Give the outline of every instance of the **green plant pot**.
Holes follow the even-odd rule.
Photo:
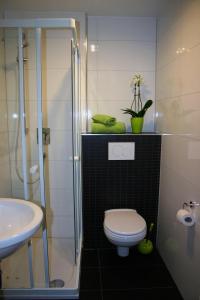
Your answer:
[[[135,118],[131,118],[131,121],[132,133],[136,133],[137,134],[142,132],[144,119],[143,117],[133,117]]]

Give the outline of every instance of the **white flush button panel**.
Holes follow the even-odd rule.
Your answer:
[[[121,143],[115,142],[111,143],[108,143],[108,160],[134,160],[135,158],[135,143],[133,142],[123,142]]]

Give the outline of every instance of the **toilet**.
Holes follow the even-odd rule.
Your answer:
[[[104,232],[109,241],[113,244],[117,246],[117,252],[119,256],[124,257],[129,256],[129,248],[139,243],[146,235],[147,228],[146,223],[142,216],[139,215],[136,210],[130,209],[112,209],[105,211],[104,219]]]

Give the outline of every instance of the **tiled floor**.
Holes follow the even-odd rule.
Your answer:
[[[100,249],[96,250],[83,250],[81,277],[80,292],[80,299],[83,300],[112,300],[112,299],[116,300],[120,299],[127,300],[131,299],[138,300],[153,299],[155,300],[160,299],[164,300],[167,299],[180,300],[182,299],[170,275],[157,251],[155,251],[151,254],[146,256],[132,250],[128,258],[121,258],[117,256],[115,249]]]

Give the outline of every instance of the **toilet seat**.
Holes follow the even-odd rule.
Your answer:
[[[137,233],[137,234],[128,235],[122,234],[117,234],[111,231],[107,228],[104,225],[104,232],[106,233],[107,237],[111,237],[109,238],[119,241],[130,241],[144,238],[144,237],[146,234],[146,228],[142,231]]]
[[[113,210],[109,210],[105,211],[104,225],[104,229],[111,234],[117,238],[124,238],[124,236],[135,236],[139,235],[144,232],[146,232],[146,223],[144,219],[138,214],[136,210],[130,209],[111,209]]]

